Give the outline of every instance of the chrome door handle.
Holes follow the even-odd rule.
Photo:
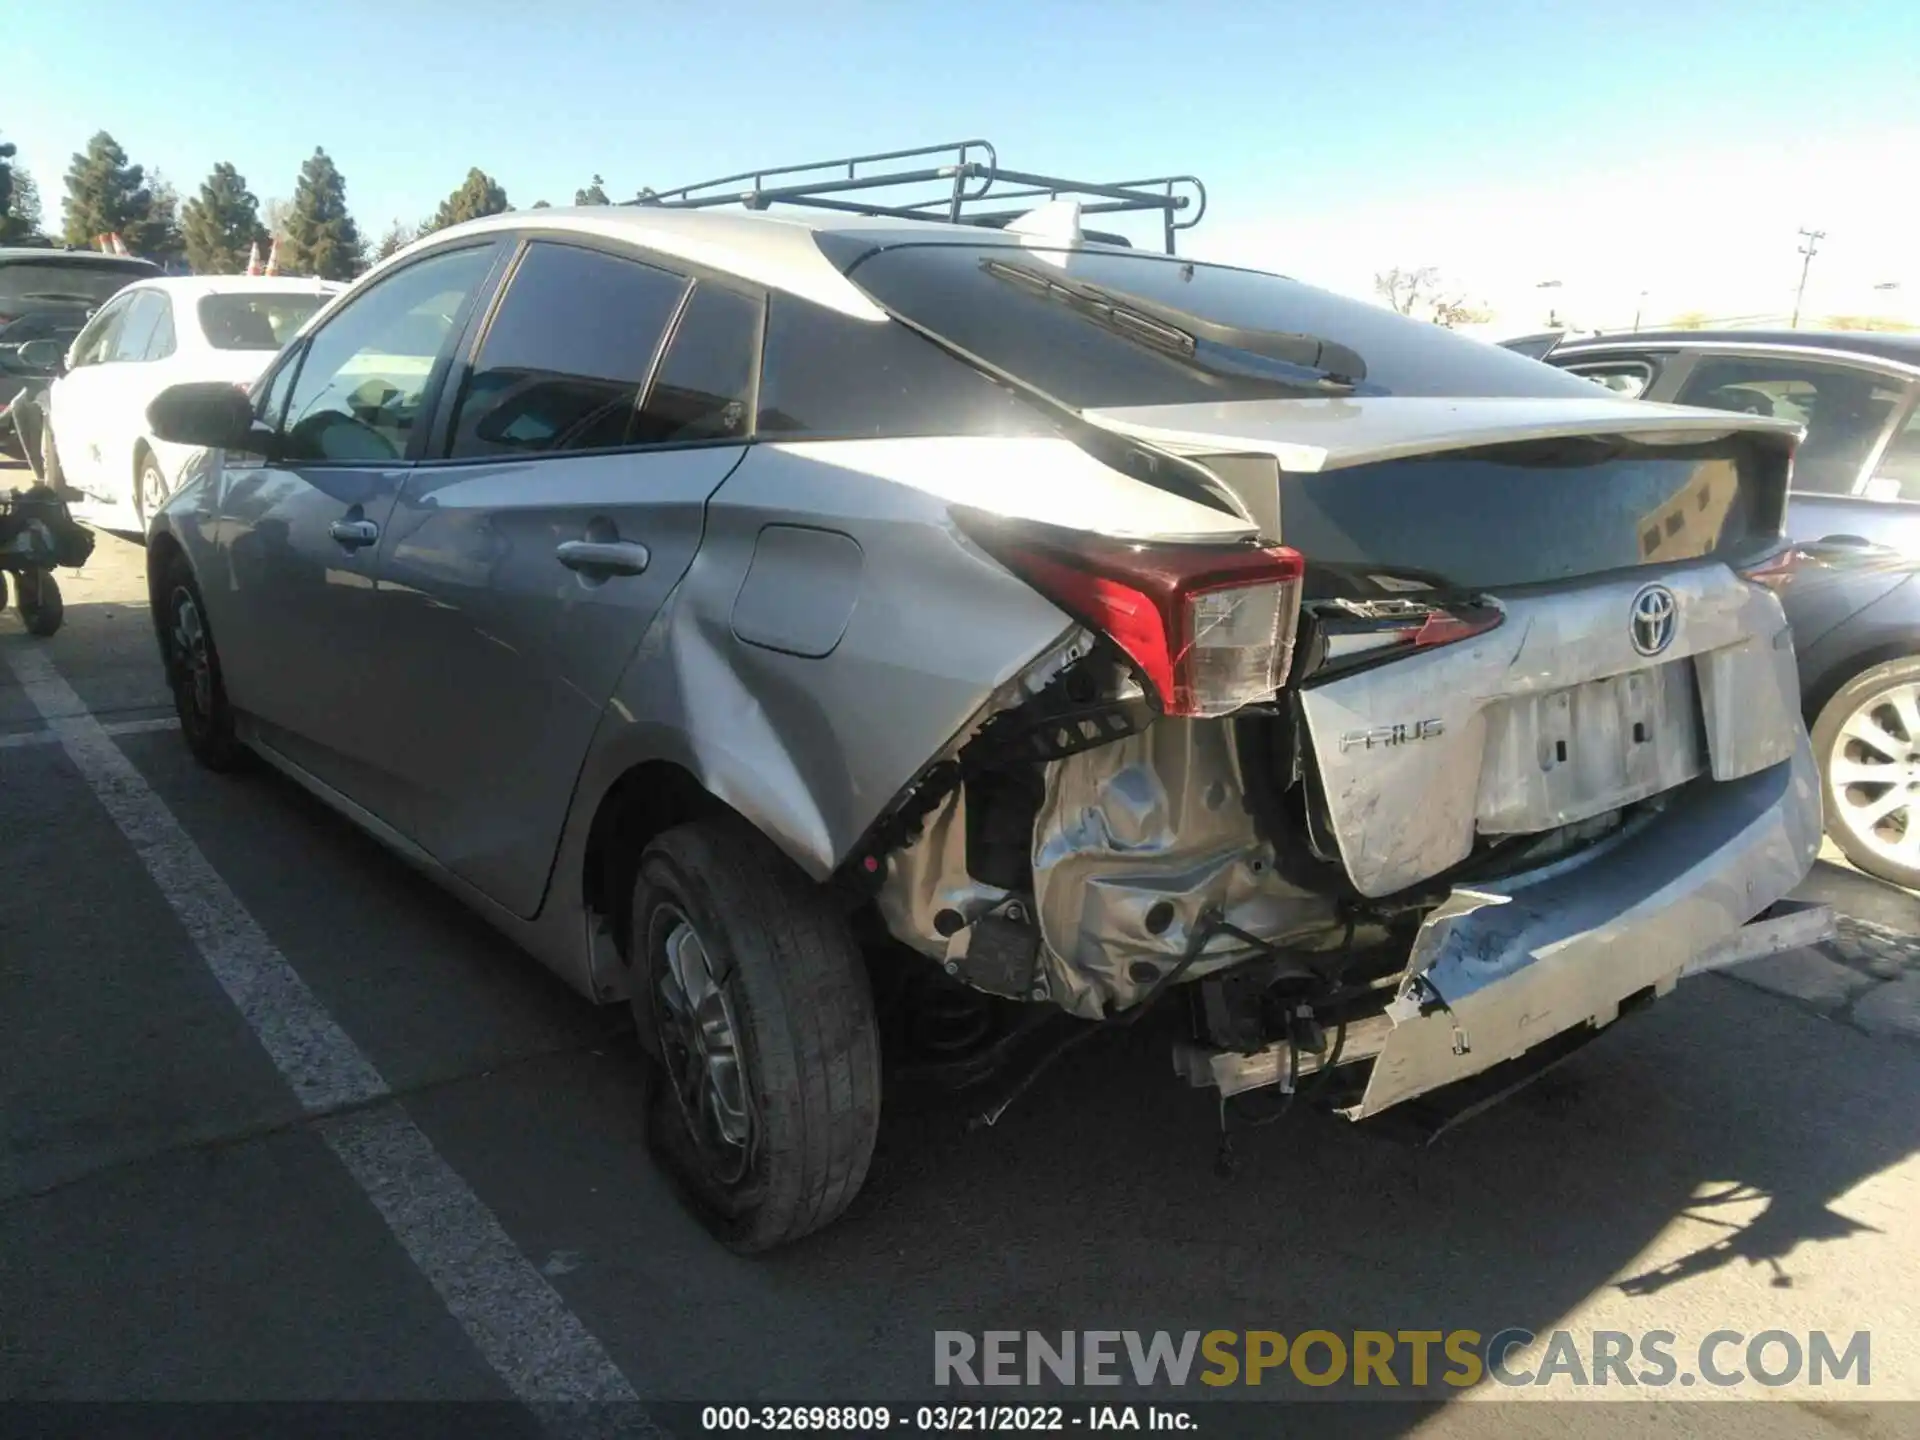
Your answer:
[[[354,520],[343,519],[332,522],[329,528],[329,534],[332,539],[349,550],[355,550],[377,543],[379,536],[379,528],[374,522],[362,519]]]
[[[627,541],[610,542],[575,540],[563,542],[556,548],[556,557],[563,566],[575,571],[592,575],[639,575],[646,570],[650,562],[650,552],[643,544]]]

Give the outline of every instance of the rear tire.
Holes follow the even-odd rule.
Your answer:
[[[244,761],[246,751],[236,736],[232,711],[227,701],[217,648],[206,619],[204,600],[184,556],[175,553],[166,564],[160,593],[162,656],[184,738],[191,753],[202,765],[217,772],[231,771]]]
[[[1920,658],[1903,658],[1872,667],[1847,683],[1827,702],[1814,724],[1811,736],[1820,773],[1826,833],[1857,868],[1886,882],[1920,889]]]
[[[878,1128],[881,1096],[879,1032],[861,953],[839,908],[759,833],[740,820],[729,818],[683,824],[655,838],[641,855],[627,953],[632,972],[632,1004],[649,1065],[648,1129],[651,1147],[709,1231],[738,1253],[754,1253],[788,1243],[828,1224],[846,1210],[867,1176]]]

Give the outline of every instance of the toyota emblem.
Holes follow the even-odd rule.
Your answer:
[[[1631,606],[1629,629],[1632,643],[1637,653],[1649,657],[1659,655],[1671,645],[1677,629],[1677,601],[1672,591],[1662,584],[1649,584],[1636,593]]]

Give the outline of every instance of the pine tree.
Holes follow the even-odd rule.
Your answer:
[[[510,208],[505,191],[487,174],[476,167],[470,169],[463,183],[443,201],[435,215],[422,229],[426,232],[436,231],[468,220],[505,212]]]
[[[43,212],[37,184],[29,171],[16,163],[12,167],[12,191],[9,214],[0,221],[0,228],[6,228],[11,238],[26,238],[40,235],[43,222]]]
[[[13,218],[13,156],[19,155],[19,147],[10,140],[0,140],[0,228],[4,228]]]
[[[180,221],[180,202],[178,193],[169,181],[156,169],[151,175],[149,184],[151,203],[147,217],[132,227],[132,232],[123,235],[123,239],[132,252],[168,266],[178,262],[184,254],[184,241]]]
[[[85,152],[75,155],[65,180],[67,193],[63,227],[65,240],[71,245],[89,247],[103,234],[120,234],[130,248],[150,217],[154,198],[146,183],[144,167],[129,163],[125,152],[109,133],[102,131],[92,137]]]
[[[611,203],[604,189],[604,180],[597,172],[592,178],[591,184],[583,189],[576,190],[574,201],[575,206],[604,206]]]
[[[252,248],[258,244],[264,256],[271,239],[259,216],[259,203],[234,165],[220,161],[200,187],[198,195],[184,204],[182,229],[186,259],[196,274],[236,274],[244,271]]]
[[[365,266],[363,241],[346,206],[345,181],[324,148],[318,148],[303,165],[286,220],[280,263],[282,273],[338,280],[350,280]]]
[[[387,259],[413,241],[416,237],[416,232],[396,218],[378,243],[372,258],[376,263]]]

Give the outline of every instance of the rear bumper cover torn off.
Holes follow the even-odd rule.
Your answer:
[[[1575,1033],[1602,1029],[1638,1000],[1670,991],[1681,977],[1815,942],[1832,932],[1827,908],[1782,900],[1808,873],[1818,852],[1821,817],[1815,765],[1803,732],[1792,760],[1732,782],[1701,780],[1677,793],[1673,807],[1567,860],[1498,882],[1459,889],[1422,924],[1397,995],[1382,1014],[1352,1022],[1341,1052],[1341,1062],[1375,1060],[1364,1093],[1340,1113],[1357,1121],[1546,1049]],[[1233,1093],[1283,1081],[1291,1064],[1284,1044],[1254,1055],[1188,1051],[1175,1060],[1191,1081]],[[1297,1076],[1316,1069],[1315,1056],[1291,1061]]]

